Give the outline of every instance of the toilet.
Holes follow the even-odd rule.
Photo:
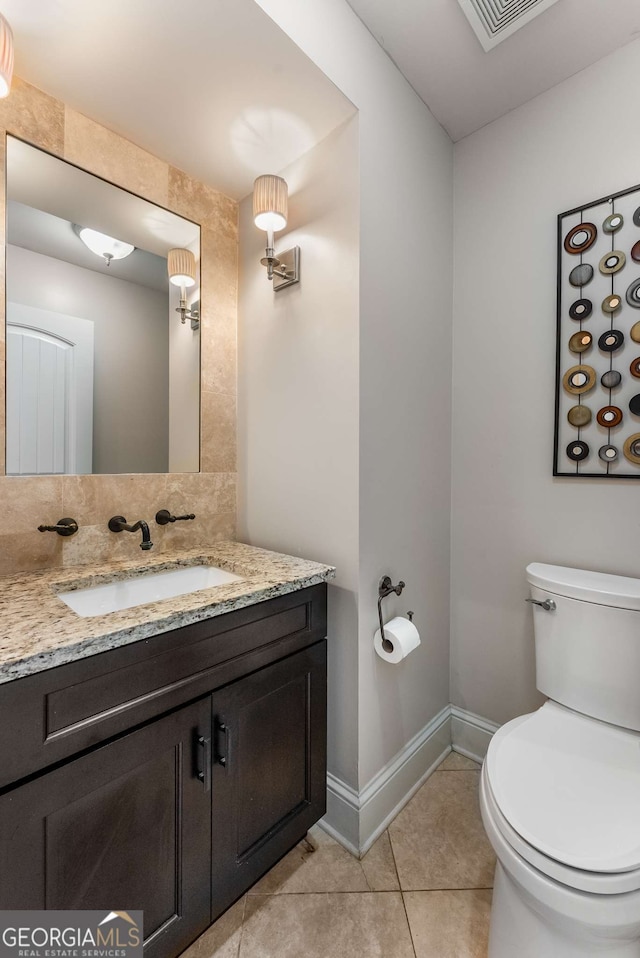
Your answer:
[[[497,857],[489,942],[489,958],[640,958],[640,580],[537,563],[527,566],[534,620],[537,687],[549,700],[536,712],[516,718],[499,729],[491,741],[481,773],[480,804],[484,827]]]

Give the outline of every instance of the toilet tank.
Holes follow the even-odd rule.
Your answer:
[[[640,580],[612,575],[532,562],[526,569],[532,599],[540,601],[551,600],[556,608],[548,611],[538,605],[532,605],[534,620],[537,688],[552,700],[584,714],[626,728],[640,731]]]

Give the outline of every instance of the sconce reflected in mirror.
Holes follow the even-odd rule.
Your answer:
[[[11,28],[5,17],[0,14],[0,98],[4,98],[9,95],[12,78],[14,61],[14,53],[13,36]]]
[[[288,206],[288,189],[286,181],[281,177],[269,174],[258,177],[254,182],[253,203],[254,224],[267,233],[266,255],[260,261],[267,269],[267,276],[276,291],[299,282],[299,246],[294,247],[281,253],[276,257],[274,247],[274,233],[285,228],[287,224]]]
[[[168,251],[167,266],[169,281],[174,285],[180,288],[180,305],[175,310],[180,313],[182,325],[189,317],[192,330],[198,330],[200,322],[199,311],[195,302],[191,307],[187,307],[186,289],[194,286],[196,282],[196,262],[194,254],[189,249],[175,248]]]

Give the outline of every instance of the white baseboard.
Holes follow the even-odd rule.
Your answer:
[[[331,836],[357,857],[362,857],[416,792],[452,749],[479,762],[483,761],[491,736],[499,726],[456,706],[446,706],[359,792],[329,773],[327,777],[327,813],[319,824]]]
[[[454,750],[480,763],[484,760],[491,738],[500,726],[475,714],[456,706],[451,706],[451,724],[452,746]]]
[[[327,773],[327,810],[325,816],[319,823],[322,828],[356,857],[360,857],[359,840],[359,812],[360,806],[358,794],[355,790],[330,773]]]
[[[320,825],[347,849],[361,858],[451,749],[450,710],[448,705],[441,711],[359,792],[329,773],[327,777],[327,813]]]

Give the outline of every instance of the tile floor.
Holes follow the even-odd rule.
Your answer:
[[[312,854],[299,844],[185,952],[180,958],[485,958],[494,864],[493,853],[484,835],[477,801],[479,766],[452,752],[422,787],[360,862],[316,826],[311,833],[318,847]]]

